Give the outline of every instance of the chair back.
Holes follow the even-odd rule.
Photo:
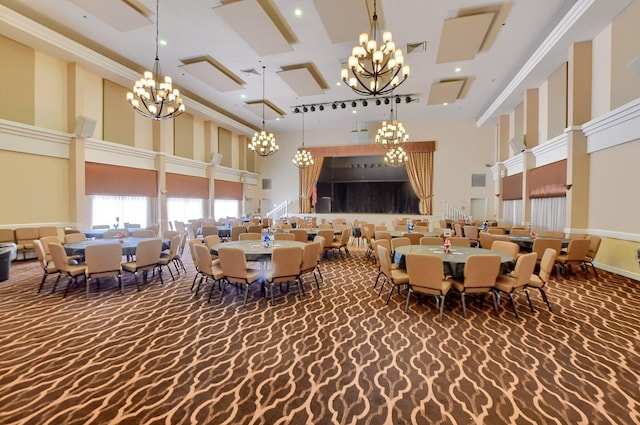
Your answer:
[[[403,246],[411,245],[411,241],[409,238],[403,237],[399,237],[401,238],[395,238],[391,239],[391,247],[394,252],[398,247]]]
[[[58,232],[57,227],[53,226],[44,226],[38,228],[38,232],[39,238],[42,238],[48,236],[56,236],[57,238]]]
[[[592,236],[589,238],[590,244],[587,256],[591,258],[591,259],[595,259],[601,243],[601,237],[597,236]]]
[[[291,247],[277,247],[273,249],[271,263],[273,267],[273,272],[271,276],[272,281],[285,281],[294,279],[300,275],[302,262],[303,252],[302,248],[295,246]]]
[[[231,241],[235,241],[239,240],[239,235],[245,233],[246,233],[246,228],[243,226],[232,226],[231,231]]]
[[[163,233],[162,237],[167,239],[171,239],[173,236],[177,235],[181,234],[180,233],[174,230],[168,230],[164,232]],[[137,232],[135,232],[131,234],[133,235]]]
[[[319,228],[320,229],[333,229],[333,226],[329,223],[322,223],[318,226]]]
[[[417,225],[413,227],[413,232],[420,233],[430,232],[429,231],[429,227],[427,226],[417,226]]]
[[[403,233],[403,237],[409,238],[411,246],[412,245],[419,245],[420,241],[420,240],[424,235],[421,233]]]
[[[394,230],[397,231],[402,231],[407,230],[407,225],[401,224],[397,224],[394,226]]]
[[[564,232],[554,231],[546,231],[542,233],[543,238],[544,237],[553,238],[563,239],[565,238],[565,234]]]
[[[157,264],[160,258],[162,249],[162,239],[147,239],[142,241],[137,244],[135,256],[136,256],[136,263],[137,267],[142,267]]]
[[[103,233],[103,239],[107,239],[116,238],[120,237],[120,234],[125,234],[125,236],[128,235],[127,231],[124,229],[110,229],[112,230],[108,230]]]
[[[385,247],[390,256],[391,250],[391,245],[389,240],[385,239],[379,239],[374,241],[372,247],[374,255],[375,258],[378,263],[379,266],[380,264],[378,257],[378,251],[376,247],[381,246]]]
[[[177,220],[175,221],[174,222],[174,229],[180,233],[185,233],[186,231],[185,223]]]
[[[47,236],[40,239],[39,242],[41,242],[45,255],[45,258],[50,255],[49,244],[54,243],[60,243],[59,238],[56,236]]]
[[[240,233],[238,239],[239,241],[248,240],[261,240],[261,238],[262,238],[260,233]]]
[[[545,252],[548,248],[552,249],[557,253],[561,252],[562,246],[562,242],[560,239],[544,238],[539,237],[534,240],[532,251],[536,253],[538,259],[542,259]]]
[[[378,259],[380,267],[380,271],[388,278],[391,279],[391,260],[390,253],[385,246],[381,244],[376,247],[378,255]]]
[[[375,226],[374,231],[387,231],[387,227],[385,223],[381,223],[383,224],[377,225]]]
[[[452,246],[457,246],[470,247],[471,245],[470,241],[469,239],[465,237],[456,236],[449,238],[449,239]]]
[[[13,229],[0,229],[0,243],[5,242],[11,243],[15,242],[15,234]]]
[[[493,244],[494,243],[497,241],[506,242],[511,242],[511,240],[509,236],[500,234],[492,234],[492,239],[493,243],[491,245],[492,248]]]
[[[459,237],[463,237],[464,235],[462,226],[460,223],[456,223],[454,224],[455,236]]]
[[[302,258],[301,270],[302,272],[310,270],[316,267],[319,261],[319,256],[323,249],[322,242],[318,241],[319,242],[314,242],[307,244],[303,247]]]
[[[530,230],[525,228],[512,228],[510,232],[511,235],[516,236],[529,236],[530,234]]]
[[[195,250],[195,246],[199,245],[203,245],[204,241],[200,239],[191,239],[189,242],[189,248],[193,263],[195,265],[197,264],[197,260]],[[207,246],[207,248],[211,248],[209,247]]]
[[[85,272],[88,277],[109,273],[110,274],[117,274],[121,273],[122,247],[120,243],[116,242],[115,243],[91,245],[87,246],[85,250],[85,258],[86,268]]]
[[[492,243],[491,250],[498,251],[507,254],[511,256],[515,259],[519,251],[519,244],[509,241],[510,242],[505,241],[497,240]]]
[[[583,261],[588,254],[591,243],[589,239],[575,239],[571,240],[567,248],[567,261]]]
[[[193,249],[194,247],[195,261],[196,269],[200,272],[212,276],[214,275],[212,259],[210,253],[209,249],[203,244],[194,244]]]
[[[294,240],[300,242],[307,242],[308,238],[308,235],[306,230],[302,229],[291,229],[288,233],[294,235]]]
[[[262,225],[252,225],[248,227],[247,232],[261,234],[263,227]]]
[[[35,250],[38,261],[43,269],[43,270],[47,270],[47,266],[49,262],[46,260],[46,256],[43,245],[41,241],[42,240],[34,240],[34,250]]]
[[[67,272],[69,270],[68,263],[68,259],[65,251],[63,246],[59,243],[50,243],[49,246],[49,250],[51,254],[52,259],[57,269],[63,272]]]
[[[479,232],[477,226],[467,225],[463,227],[464,233],[465,237],[466,237],[471,240],[478,240],[479,238]]]
[[[64,234],[64,241],[66,244],[71,243],[81,242],[87,240],[86,236],[82,233],[72,233],[68,234]]]
[[[522,255],[517,259],[515,267],[511,275],[514,279],[514,289],[520,288],[528,284],[534,271],[536,265],[537,255],[535,252],[532,252],[527,254]]]
[[[334,236],[334,231],[331,229],[323,229],[318,231],[317,235],[323,237],[324,239],[324,248],[328,248],[332,247],[332,244]]]
[[[442,287],[442,282],[444,279],[444,268],[443,261],[439,256],[410,253],[406,257],[406,269],[409,276],[409,280],[412,287],[417,286],[423,288],[440,291]]]
[[[222,247],[218,250],[218,254],[220,261],[220,265],[226,278],[231,281],[240,279],[244,282],[247,276],[247,267],[245,255],[242,249],[238,248]]]
[[[498,227],[494,227],[496,228],[491,227],[486,230],[487,233],[494,234],[504,234],[506,233],[504,228]]]
[[[420,238],[420,245],[441,245],[444,243],[443,242],[442,238],[433,236],[426,236],[428,237],[424,237]]]
[[[342,245],[347,245],[352,234],[352,228],[350,227],[344,227],[346,228],[342,229],[341,237],[340,241]]]
[[[157,233],[152,230],[144,229],[146,230],[138,230],[131,232],[131,236],[137,238],[155,238],[157,234]],[[168,233],[173,234],[173,233],[177,234],[177,232],[174,232],[168,231],[164,233]]]
[[[540,262],[540,269],[538,274],[540,278],[543,282],[547,282],[549,279],[553,270],[555,262],[558,252],[551,248],[546,248]]]
[[[491,249],[491,245],[493,244],[493,234],[492,234],[488,232],[480,232],[478,238],[481,248],[486,249]]]
[[[19,228],[15,229],[15,236],[17,244],[23,244],[27,243],[27,244],[31,245],[33,240],[39,239],[38,229],[34,227],[35,228]]]
[[[464,287],[477,289],[482,288],[488,290],[494,287],[495,283],[500,271],[501,259],[499,255],[472,255],[467,258],[464,269]]]
[[[274,239],[277,240],[284,240],[295,241],[296,239],[296,235],[292,233],[277,233],[274,235]]]
[[[213,246],[222,243],[222,241],[220,237],[216,234],[214,235],[210,235],[206,237],[203,240],[205,246],[210,249]]]
[[[391,235],[389,231],[381,230],[376,230],[374,234],[374,238],[375,240],[382,239],[386,239],[391,240]]]
[[[171,238],[169,252],[169,256],[170,258],[174,258],[177,254],[180,243],[181,236],[178,233]]]
[[[572,240],[576,239],[580,240],[581,239],[586,239],[587,237],[587,235],[579,233],[571,233],[570,235],[569,233],[568,239]]]

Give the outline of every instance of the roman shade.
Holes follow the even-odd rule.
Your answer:
[[[529,194],[530,198],[565,197],[566,197],[566,191],[565,186],[566,182],[567,164],[567,160],[562,160],[550,164],[535,168],[530,170],[528,178],[529,182]]]
[[[171,173],[167,173],[166,176],[167,197],[188,198],[208,199],[209,195],[209,179],[207,178]]]
[[[522,199],[523,174],[519,173],[509,176],[503,178],[503,200],[518,200]]]
[[[85,162],[85,195],[116,195],[157,197],[158,188],[157,185],[157,171],[118,166],[98,163]]]

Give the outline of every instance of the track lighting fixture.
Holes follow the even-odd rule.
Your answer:
[[[355,109],[360,105],[363,107],[367,107],[370,103],[379,106],[383,104],[388,105],[393,101],[397,104],[401,104],[403,100],[407,103],[418,101],[419,98],[411,97],[415,95],[407,94],[397,95],[381,96],[362,99],[335,100],[331,102],[310,104],[306,104],[291,106],[293,113],[324,111],[327,106],[334,110],[340,108],[345,109],[348,105]]]

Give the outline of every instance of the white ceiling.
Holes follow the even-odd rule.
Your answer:
[[[187,96],[203,101],[214,109],[226,111],[249,127],[261,128],[261,108],[247,107],[246,102],[256,103],[262,99],[262,66],[265,70],[265,98],[285,115],[281,119],[267,119],[266,128],[271,131],[298,131],[302,121],[292,113],[295,105],[348,101],[346,109],[326,107],[324,111],[308,112],[305,121],[306,128],[361,126],[386,119],[390,106],[370,104],[353,108],[350,101],[362,98],[345,85],[338,86],[340,71],[360,33],[369,29],[366,24],[370,18],[365,0],[160,0],[159,25],[160,38],[168,44],[159,46],[161,68]],[[500,3],[465,0],[432,1],[420,0],[377,0],[382,29],[392,31],[397,46],[403,48],[406,62],[411,68],[411,77],[394,92],[399,95],[411,94],[420,101],[399,104],[398,115],[404,122],[466,118],[477,120],[479,124],[491,123],[497,114],[508,112],[521,101],[523,89],[536,87],[566,59],[568,46],[573,42],[593,38],[630,0],[516,0]],[[152,66],[155,55],[156,1],[150,0],[0,0],[1,4],[115,60],[138,72]],[[452,92],[462,97],[446,106],[429,102],[432,84],[466,79],[466,83],[445,84],[463,88]],[[471,59],[437,64],[437,56],[444,57],[458,49],[469,54],[469,45],[481,48]],[[33,45],[34,34],[26,35],[0,22],[0,32]],[[461,31],[454,18],[464,18],[458,21],[479,21],[481,25]],[[419,48],[408,54],[406,44],[426,42],[426,50]],[[536,50],[545,43],[548,47],[544,55],[536,55]],[[552,31],[558,32],[555,40],[543,42]],[[128,86],[134,82],[121,77],[115,81]],[[444,23],[450,36],[441,41]],[[485,36],[487,16],[494,17]],[[184,65],[198,58],[207,58],[188,67]],[[351,33],[350,41],[332,43],[343,38]],[[481,14],[485,17],[476,19],[466,17]],[[67,50],[68,60],[74,55]],[[344,28],[351,21],[353,28]]]

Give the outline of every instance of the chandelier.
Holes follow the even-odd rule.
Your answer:
[[[263,66],[262,80],[262,131],[255,133],[250,144],[249,143],[248,148],[260,156],[264,157],[272,155],[279,150],[279,146],[277,145],[274,134],[265,132],[265,66]]]
[[[397,167],[405,164],[408,160],[408,155],[401,146],[391,148],[387,151],[384,157],[384,161],[385,165],[393,167]]]
[[[404,82],[410,74],[410,69],[408,65],[404,65],[404,58],[401,49],[397,49],[392,39],[392,33],[387,31],[383,32],[381,45],[378,50],[378,36],[376,2],[374,1],[373,21],[371,38],[366,32],[359,35],[359,44],[353,47],[351,55],[348,59],[348,69],[344,68],[341,71],[341,79],[360,95],[369,96],[385,95]],[[349,69],[353,75],[349,78]]]
[[[142,78],[136,81],[133,87],[133,92],[128,92],[126,98],[133,107],[135,111],[148,118],[156,120],[163,120],[177,117],[186,110],[178,89],[174,89],[172,85],[172,80],[170,76],[164,76],[164,82],[157,82],[156,79],[161,77],[161,73],[158,52],[159,18],[159,0],[156,0],[156,40],[155,61],[153,67],[153,71],[145,71]]]
[[[292,160],[295,166],[301,169],[307,168],[309,166],[314,164],[314,162],[312,154],[304,148],[304,112],[302,115],[302,147],[297,150]]]
[[[393,103],[391,103],[391,110],[389,122],[383,121],[381,129],[379,128],[375,137],[375,143],[379,144],[386,149],[403,146],[409,139],[409,133],[408,135],[402,123],[397,120],[397,108],[394,116]]]

